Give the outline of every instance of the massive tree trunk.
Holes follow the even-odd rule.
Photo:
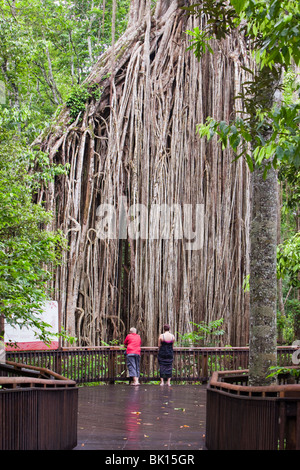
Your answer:
[[[255,386],[264,386],[275,382],[275,378],[270,376],[270,366],[277,366],[277,256],[279,187],[278,183],[277,172],[273,167],[268,168],[269,163],[266,159],[261,165],[256,165],[253,174],[252,190],[253,194],[252,203],[251,232],[250,281],[250,322],[249,361],[249,384]],[[256,72],[263,83],[268,83],[269,87],[258,87],[255,96],[255,103],[258,109],[271,109],[275,103],[282,97],[280,92],[281,72],[264,67]],[[260,131],[267,143],[270,138],[270,130],[267,122]]]
[[[255,386],[269,385],[274,381],[273,377],[268,378],[271,366],[277,366],[277,328],[276,324],[277,310],[277,274],[276,266],[278,199],[278,183],[276,170],[270,169],[265,180],[263,176],[265,164],[253,171],[253,210],[251,228],[250,294],[250,333],[249,356],[249,384]]]
[[[68,236],[69,250],[65,252],[62,266],[57,271],[53,287],[56,298],[61,299],[66,331],[77,336],[81,345],[96,345],[114,338],[123,339],[125,329],[134,325],[142,335],[144,345],[155,345],[164,322],[170,323],[172,331],[183,333],[190,331],[191,323],[223,318],[226,331],[223,342],[234,345],[246,344],[248,337],[248,299],[242,288],[243,282],[249,271],[250,180],[247,165],[242,160],[232,163],[233,154],[215,141],[207,143],[197,138],[196,125],[210,116],[228,120],[234,108],[234,98],[239,92],[245,75],[241,67],[245,57],[243,40],[237,34],[213,45],[214,54],[204,55],[199,64],[192,51],[187,50],[189,43],[186,31],[198,26],[204,27],[206,18],[187,17],[178,1],[161,0],[152,13],[148,1],[133,1],[127,31],[99,60],[85,84],[101,87],[101,97],[97,100],[91,96],[84,113],[71,124],[68,108],[62,112],[59,119],[41,141],[41,148],[49,154],[50,161],[71,165],[68,177],[62,176],[41,195],[55,214],[55,225]],[[184,204],[193,204],[193,229],[197,225],[195,207],[202,204],[204,208],[203,224],[197,229],[203,229],[203,242],[198,249],[187,249],[186,240],[172,236],[168,239],[161,235],[156,239],[129,238],[120,233],[119,219],[124,214],[130,224],[129,208],[141,203],[149,213],[154,204],[178,205],[181,210]],[[116,238],[103,240],[97,236],[97,208],[106,202],[116,209]],[[168,227],[173,234],[172,219]]]

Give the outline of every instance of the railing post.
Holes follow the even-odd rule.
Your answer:
[[[108,364],[108,377],[110,385],[115,383],[116,375],[116,355],[115,351],[120,349],[118,348],[120,347],[114,347],[114,346],[109,349]]]
[[[54,355],[55,359],[55,369],[54,369],[58,374],[62,375],[62,362],[61,357],[62,349],[60,346],[56,351]]]
[[[203,378],[206,382],[208,379],[208,354],[205,352],[203,352],[202,361],[202,372]]]

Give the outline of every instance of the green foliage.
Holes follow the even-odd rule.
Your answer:
[[[84,111],[86,102],[90,96],[90,95],[86,87],[79,85],[72,87],[71,91],[66,101],[67,106],[70,108],[70,113],[73,118],[76,118],[78,114]]]
[[[291,214],[293,216],[298,211],[298,207],[300,199],[300,169],[295,167],[293,164],[288,164],[281,167],[278,173],[279,180],[284,184],[285,190],[283,204],[282,212],[286,220]]]
[[[296,233],[290,238],[286,240],[281,244],[277,248],[277,272],[278,278],[283,278],[288,275],[290,285],[297,288],[300,288],[300,280],[298,275],[300,271],[300,233]]]
[[[299,300],[291,298],[286,299],[286,311],[287,311],[285,328],[288,333],[290,332],[290,336],[287,339],[287,344],[291,344],[293,341],[298,339],[298,335],[295,334],[295,332],[299,332],[300,318],[300,304]]]
[[[300,281],[299,277],[300,267],[299,259],[300,255],[299,234],[297,230],[299,219],[300,171],[293,165],[285,165],[280,168],[279,175],[279,180],[282,181],[282,198],[281,221],[282,242],[277,246],[277,277],[281,279],[284,313],[278,322],[278,326],[282,333],[282,337],[286,344],[291,344],[291,342],[299,337],[300,312],[299,291]]]
[[[51,277],[49,267],[54,266],[60,262],[60,253],[65,244],[64,238],[60,232],[52,232],[44,229],[51,222],[52,214],[46,212],[42,205],[34,203],[32,197],[36,183],[34,174],[28,171],[31,156],[21,138],[18,138],[4,128],[0,128],[0,300],[0,315],[3,315],[9,324],[29,328],[39,328],[39,338],[45,341],[49,341],[48,325],[41,321],[40,313],[44,303],[48,298],[47,283]]]
[[[182,335],[178,332],[179,341],[181,346],[191,346],[189,345],[198,346],[216,346],[220,338],[224,333],[224,331],[221,327],[223,323],[224,319],[223,318],[215,320],[208,323],[202,322],[198,324],[193,322],[189,322],[196,328],[190,333],[186,333]]]
[[[248,274],[244,279],[243,284],[243,288],[244,292],[249,292],[250,290],[250,275]]]
[[[298,0],[272,0],[268,1],[262,0],[250,0],[244,2],[239,12],[241,15],[241,20],[247,19],[247,33],[255,37],[256,59],[263,66],[267,66],[272,67],[275,63],[286,68],[294,62],[298,65],[300,62],[300,6]]]
[[[189,50],[193,50],[196,57],[199,60],[206,51],[207,49],[210,53],[214,53],[212,49],[208,43],[212,38],[212,36],[209,36],[207,32],[206,31],[202,31],[197,27],[195,27],[194,30],[187,30],[186,33],[192,37],[194,38],[194,39],[190,47],[186,48]]]
[[[280,375],[289,375],[293,377],[298,380],[300,377],[300,368],[293,368],[278,366],[274,366],[270,367],[270,375],[269,373],[268,377],[277,377]]]
[[[231,123],[218,122],[211,118],[198,126],[198,131],[201,137],[205,136],[210,139],[217,133],[224,147],[229,145],[237,154],[237,158],[244,155],[251,170],[263,162],[267,162],[266,173],[272,164],[276,168],[283,163],[290,164],[300,167],[300,148],[299,125],[300,120],[299,101],[286,101],[270,109],[270,99],[277,86],[280,91],[280,78],[282,67],[287,73],[292,62],[300,64],[300,37],[299,33],[300,15],[300,3],[295,1],[287,1],[233,0],[229,3],[206,0],[200,4],[196,4],[187,10],[192,14],[200,15],[212,8],[212,14],[208,22],[207,30],[200,34],[195,33],[191,48],[197,51],[198,59],[204,51],[202,38],[213,32],[217,39],[224,37],[238,27],[246,36],[251,43],[258,66],[258,72],[246,71],[252,75],[252,80],[244,84],[244,92],[238,97],[243,100],[245,117],[237,116]],[[299,95],[299,86],[297,85],[292,93]],[[219,17],[223,19],[224,26],[220,25]],[[269,137],[266,141],[266,133]]]
[[[7,100],[6,106],[10,114],[26,113],[26,119],[23,118],[20,126],[20,119],[15,115],[13,120],[18,128],[31,141],[46,127],[58,106],[62,105],[70,95],[70,90],[77,84],[82,83],[99,57],[111,44],[112,0],[96,0],[92,2],[88,0],[40,0],[8,2],[7,0],[0,0],[0,79],[5,84]],[[127,24],[129,0],[119,0],[117,3],[115,32],[116,40],[124,31]]]
[[[189,6],[182,8],[190,15],[205,15],[207,19],[207,35],[213,35],[218,40],[226,37],[235,26],[236,18],[236,12],[234,8],[226,1],[218,0],[204,0],[200,3],[196,3]]]
[[[71,91],[66,100],[66,104],[70,109],[70,116],[74,119],[81,113],[85,110],[85,106],[87,102],[90,98],[94,98],[95,100],[99,100],[101,95],[101,89],[96,86],[90,88],[86,85],[76,85],[72,87]]]
[[[206,124],[197,124],[197,131],[201,138],[205,137],[210,141],[214,135],[218,136],[223,148],[230,146],[237,155],[237,158],[243,156],[246,160],[251,171],[253,171],[255,165],[259,165],[264,161],[269,162],[265,169],[266,173],[271,166],[278,168],[282,165],[293,165],[296,169],[300,168],[300,138],[299,134],[300,110],[300,103],[277,106],[264,112],[257,117],[255,126],[253,126],[249,119],[244,119],[237,117],[233,122],[229,123],[222,121],[219,122],[210,117],[206,119]],[[262,131],[267,125],[270,137],[266,140]]]

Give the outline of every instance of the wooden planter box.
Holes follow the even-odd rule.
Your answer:
[[[7,367],[1,364],[1,373],[5,370],[10,376],[0,376],[0,450],[65,450],[74,448],[77,444],[77,423],[78,401],[78,390],[75,382],[63,378],[47,370],[10,363]],[[17,377],[11,375],[25,374]]]
[[[215,372],[208,385],[207,394],[206,441],[206,445],[209,450],[300,450],[300,385],[277,385],[265,387],[249,387],[247,383],[248,379],[247,375],[248,371],[233,371]]]

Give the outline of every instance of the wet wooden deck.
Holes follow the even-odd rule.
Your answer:
[[[78,425],[78,444],[74,450],[112,450],[116,451],[181,450],[193,451],[205,449],[206,386],[200,385],[174,385],[170,387],[164,386],[143,384],[137,387],[122,384],[79,388]]]

